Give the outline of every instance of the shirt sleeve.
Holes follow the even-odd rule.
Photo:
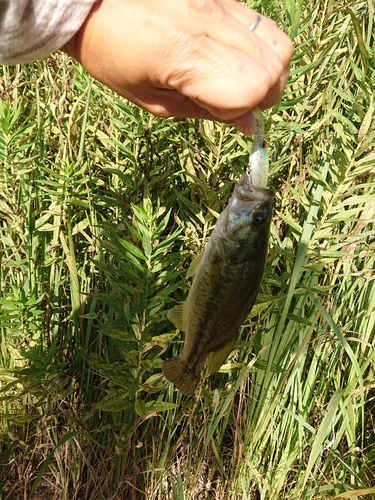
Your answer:
[[[69,41],[82,25],[96,0],[0,0],[0,64],[10,65],[38,60],[45,57],[62,47],[65,43]]]

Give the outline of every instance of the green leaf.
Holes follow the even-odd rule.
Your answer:
[[[127,396],[126,392],[115,389],[113,390],[108,390],[106,395],[101,400],[97,402],[92,404],[93,408],[100,411],[113,412],[117,412],[133,408],[133,403]]]
[[[142,418],[146,417],[147,413],[147,409],[146,404],[143,400],[137,399],[135,402],[135,410],[138,415]]]
[[[132,255],[137,258],[145,261],[147,259],[141,250],[137,247],[128,241],[123,239],[118,239],[119,243]]]
[[[335,423],[335,419],[334,419],[339,403],[343,396],[344,392],[342,389],[338,389],[333,395],[327,407],[326,413],[320,424],[314,439],[304,477],[304,486],[306,485],[313,468],[319,457],[324,452],[324,444],[327,437],[333,430],[333,427]]]

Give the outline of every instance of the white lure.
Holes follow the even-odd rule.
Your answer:
[[[264,135],[264,122],[262,113],[258,108],[254,108],[252,112],[257,124],[256,131],[254,135],[247,171],[249,178],[249,182],[256,187],[266,188],[268,179],[269,167],[269,159],[267,149],[267,144]]]

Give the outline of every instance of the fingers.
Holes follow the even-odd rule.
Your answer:
[[[230,119],[249,110],[264,99],[269,88],[273,86],[274,80],[269,70],[255,59],[238,50],[218,43],[207,37],[199,36],[185,42],[181,39],[181,46],[174,45],[174,49],[179,55],[178,65],[164,64],[164,71],[160,76],[160,85],[165,88],[174,88],[207,110],[219,119]]]
[[[224,0],[219,3],[211,0],[190,1],[198,10],[189,16],[194,17],[194,31],[186,29],[177,41],[170,45],[166,58],[170,62],[178,60],[178,65],[167,62],[160,66],[159,83],[161,87],[176,89],[221,121],[234,120],[258,105],[264,108],[272,106],[279,101],[287,80],[289,63],[292,55],[292,44],[288,37],[278,29],[274,22],[263,17],[254,33],[247,29],[258,13],[232,0]],[[233,11],[228,13],[229,6]]]
[[[208,0],[193,3],[211,4],[211,9],[209,9],[210,19],[204,19],[204,23],[208,26],[208,33],[211,38],[222,44],[230,46],[243,52],[256,59],[264,65],[266,65],[275,83],[278,79],[280,74],[287,72],[293,51],[293,45],[290,39],[283,31],[279,29],[274,21],[266,17],[262,16],[254,31],[248,29],[259,15],[255,10],[249,8],[235,0],[222,0],[218,1]]]
[[[121,95],[158,116],[173,116],[214,119],[232,124],[246,134],[254,133],[255,123],[250,110],[259,105],[262,109],[272,106],[280,100],[287,79],[289,63],[292,55],[292,44],[288,37],[280,31],[274,22],[264,17],[253,32],[248,29],[257,16],[256,12],[233,0],[164,0],[155,4],[154,0],[102,0],[95,3],[92,11],[74,41],[66,46],[65,50],[79,60],[93,76]]]
[[[285,68],[288,67],[293,51],[293,45],[290,39],[283,31],[279,29],[275,21],[264,16],[261,16],[261,20],[257,25],[254,31],[252,31],[250,36],[255,35],[259,38],[273,50],[278,57]],[[232,17],[245,26],[247,31],[259,15],[259,13],[253,9],[247,7],[236,0],[220,0],[221,6],[225,9],[226,15],[225,23],[227,22],[229,17]]]
[[[211,113],[209,111],[186,96],[175,90],[155,89],[150,89],[143,95],[131,96],[130,100],[155,115],[161,117],[167,117],[171,116],[178,117],[184,117],[214,120],[218,121],[218,117]],[[254,134],[256,127],[256,122],[250,111],[231,119],[221,119],[220,121],[233,125],[238,130],[246,135],[250,135]]]
[[[275,58],[270,49],[260,46],[258,39],[253,45],[253,50],[257,57],[250,55],[229,46],[221,44],[207,37],[199,37],[182,43],[180,47],[174,44],[174,48],[179,54],[178,65],[164,64],[164,71],[159,78],[160,87],[175,89],[209,111],[212,115],[221,120],[230,120],[250,110],[260,103],[265,107],[273,106],[280,98],[286,82],[287,74],[279,61],[275,61],[271,64],[263,64],[259,59],[270,61]]]

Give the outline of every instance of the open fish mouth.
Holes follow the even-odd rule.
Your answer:
[[[275,193],[273,189],[254,186],[251,182],[247,173],[243,173],[241,177],[236,185],[234,194],[237,198],[242,199],[249,202],[254,201],[270,201],[272,204],[273,198]]]
[[[248,174],[244,173],[238,182],[233,195],[229,202],[233,211],[244,215],[259,211],[264,211],[268,218],[272,211],[273,200],[275,195],[274,189],[263,188],[254,186],[249,182]]]

